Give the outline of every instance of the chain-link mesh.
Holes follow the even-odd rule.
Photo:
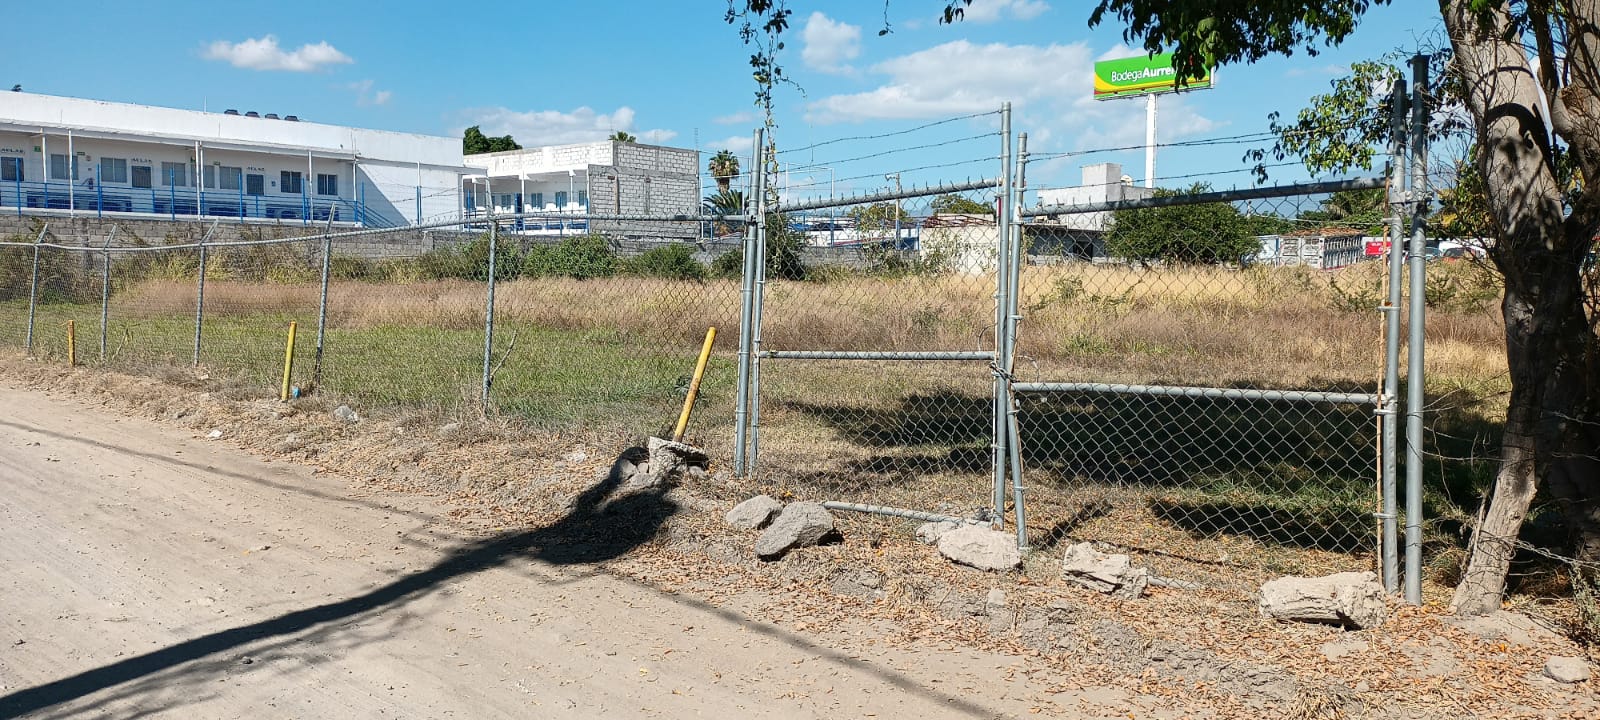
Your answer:
[[[1160,576],[1215,586],[1245,587],[1278,573],[1315,574],[1375,567],[1379,462],[1375,398],[1383,366],[1384,259],[1380,224],[1370,226],[1333,219],[1325,195],[1097,212],[1026,213],[1027,262],[1022,271],[1016,380],[1056,384],[1050,391],[1020,393],[1020,422],[1028,482],[1030,535],[1038,547],[1091,540],[1119,546]]]

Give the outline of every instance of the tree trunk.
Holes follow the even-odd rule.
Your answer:
[[[1595,189],[1586,187],[1569,216],[1563,202],[1552,141],[1541,107],[1553,87],[1540,88],[1523,47],[1505,33],[1512,20],[1499,8],[1481,16],[1469,8],[1470,0],[1448,0],[1440,4],[1456,55],[1455,71],[1465,87],[1464,98],[1479,126],[1479,167],[1485,179],[1489,207],[1501,233],[1491,256],[1505,277],[1504,319],[1512,390],[1503,440],[1501,465],[1480,524],[1474,530],[1467,570],[1451,604],[1458,613],[1482,614],[1499,608],[1518,535],[1542,480],[1562,507],[1577,546],[1600,555],[1600,511],[1593,503],[1600,494],[1600,461],[1596,461],[1597,439],[1595,334],[1586,317],[1580,263],[1592,243],[1596,214]],[[1573,151],[1592,152],[1597,117],[1569,112],[1563,99],[1557,97],[1559,127],[1581,137]]]

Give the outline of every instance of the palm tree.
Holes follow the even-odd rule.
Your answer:
[[[613,141],[620,142],[634,143],[637,142],[637,137],[624,131],[617,131],[608,139]]]
[[[731,182],[740,175],[740,164],[738,158],[731,151],[724,149],[715,154],[708,163],[708,170],[716,181],[720,195],[731,193]]]
[[[720,236],[741,228],[743,224],[743,216],[745,212],[745,199],[742,192],[731,190],[722,190],[713,195],[709,195],[703,198],[703,214],[716,216],[720,219],[715,224],[716,234]],[[731,221],[730,218],[739,218]]]

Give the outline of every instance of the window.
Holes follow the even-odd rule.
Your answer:
[[[208,189],[216,187],[216,176],[215,167],[210,165],[202,167],[202,174],[203,186]]]
[[[498,208],[504,207],[510,209],[515,209],[516,199],[515,194],[502,194],[497,195],[496,206]]]
[[[161,162],[161,179],[164,184],[173,187],[187,187],[190,183],[190,168],[187,163],[173,162]]]
[[[78,170],[75,156],[71,159],[74,161],[69,163],[69,156],[65,154],[50,154],[50,169],[49,173],[50,179],[59,180],[69,179],[69,165],[70,167],[70,180],[78,180]]]
[[[246,194],[256,196],[260,196],[264,194],[264,176],[260,174],[251,174],[246,176]]]
[[[528,204],[532,207],[534,211],[539,211],[544,209],[544,196],[542,192],[538,192],[529,194]]]
[[[0,158],[0,181],[13,182],[20,182],[24,180],[23,163],[23,158],[8,157]]]
[[[287,194],[299,194],[303,193],[303,176],[301,172],[297,171],[281,171],[280,192]]]
[[[100,178],[102,182],[124,183],[128,182],[128,167],[126,159],[117,158],[101,157],[100,164]]]
[[[241,183],[242,169],[239,167],[219,166],[217,171],[220,190],[226,190],[237,191],[241,189]]]
[[[588,203],[587,191],[578,191],[578,201],[579,205],[586,208]]]
[[[136,188],[145,188],[147,189],[152,187],[152,167],[147,165],[133,165],[131,169],[132,186]]]
[[[565,208],[569,194],[565,191],[559,191],[555,193],[555,203],[558,208]]]
[[[339,196],[338,183],[338,176],[333,174],[317,174],[317,194],[324,196]]]

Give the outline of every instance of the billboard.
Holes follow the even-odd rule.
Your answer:
[[[1150,56],[1140,56],[1096,62],[1094,68],[1094,98],[1098,100],[1139,95],[1173,92],[1177,90],[1176,83],[1177,74],[1172,64],[1172,57],[1169,52]],[[1209,88],[1212,84],[1209,70],[1203,77],[1190,79],[1184,86],[1185,90]]]

